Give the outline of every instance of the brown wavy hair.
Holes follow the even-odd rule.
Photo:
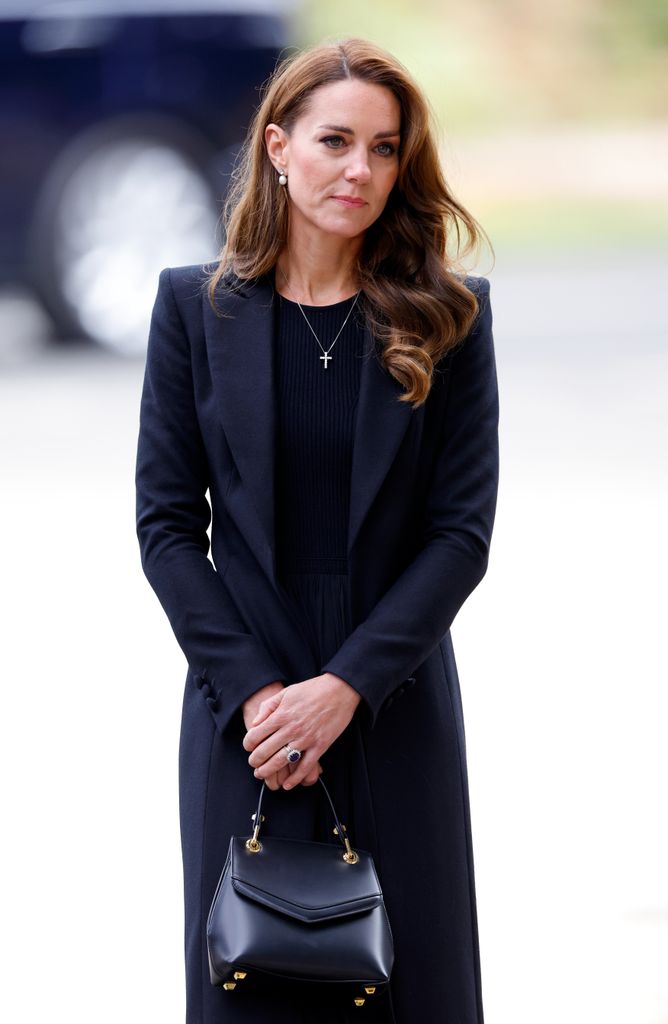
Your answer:
[[[317,45],[281,60],[265,85],[232,178],[223,211],[224,243],[214,270],[208,274],[205,284],[213,309],[217,285],[234,277],[251,280],[272,271],[289,238],[289,200],[287,189],[276,186],[276,173],[265,147],[265,127],[273,121],[289,134],[317,88],[339,80],[356,79],[390,88],[401,107],[401,135],[398,177],[380,217],[367,229],[354,271],[362,291],[361,304],[369,327],[380,344],[379,355],[386,370],[406,388],[400,399],[419,407],[429,395],[435,364],[468,334],[479,310],[476,294],[465,285],[462,259],[478,249],[485,231],[449,190],[440,164],[429,103],[402,64],[388,52],[368,41],[356,37]]]

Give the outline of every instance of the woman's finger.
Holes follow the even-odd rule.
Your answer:
[[[321,756],[324,750],[313,746],[296,742],[293,737],[289,740],[283,737],[279,731],[254,750],[248,759],[256,778],[264,778],[269,774],[273,774],[286,765],[287,752],[284,747],[288,742],[293,748],[303,751],[301,760],[290,765],[292,771],[303,765],[304,759],[308,751],[310,765]]]
[[[283,789],[291,789],[303,782],[317,766],[318,762],[309,750],[297,764],[290,776],[283,784]]]
[[[266,776],[264,780],[268,788],[275,790],[282,787],[287,778],[294,773],[296,766],[292,764],[286,764],[277,771]],[[309,786],[316,784],[323,770],[320,762],[317,762],[309,773],[303,780],[301,784]]]
[[[246,751],[255,751],[260,744],[274,736],[281,724],[282,717],[279,708],[285,690],[280,693],[272,696],[261,703],[256,716],[257,720],[256,724],[251,725],[243,738],[242,745]],[[273,716],[278,713],[278,720]]]
[[[322,769],[319,762],[310,773],[306,777],[301,784],[307,786],[313,785],[317,782],[319,777],[322,772]],[[283,784],[281,781],[281,785]]]
[[[304,738],[299,739],[299,733],[294,731],[300,727],[291,724],[281,725],[277,723],[274,731],[259,742],[250,748],[247,742],[252,735],[253,730],[245,735],[243,746],[247,749],[252,749],[247,762],[254,768],[260,767],[270,772],[276,772],[286,761],[287,752],[284,747],[288,744],[295,748],[303,751],[308,748],[313,749],[313,742]],[[317,750],[317,757],[321,756],[322,750]],[[263,725],[258,728],[262,729]]]
[[[284,781],[286,780],[290,773],[290,766],[288,765],[281,768],[276,772],[269,774],[264,780],[267,786],[274,791],[282,787]]]
[[[265,720],[277,709],[280,704],[284,690],[279,692],[266,699],[261,702],[255,715],[251,722],[251,728],[253,728]]]

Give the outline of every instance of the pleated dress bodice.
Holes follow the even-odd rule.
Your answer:
[[[278,416],[276,482],[277,567],[280,576],[294,573],[339,574],[347,572],[346,555],[353,439],[363,354],[364,332],[358,305],[354,308],[334,345],[330,348],[351,309],[352,298],[327,306],[302,306],[307,322],[297,303],[277,294],[276,311],[276,377]],[[309,322],[328,354],[326,367],[322,351],[309,327]]]

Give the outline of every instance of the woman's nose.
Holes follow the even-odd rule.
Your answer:
[[[368,160],[366,153],[353,156],[350,161],[346,173],[347,180],[362,182],[366,182],[370,179],[371,173]]]

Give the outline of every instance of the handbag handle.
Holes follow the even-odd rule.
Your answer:
[[[339,837],[345,850],[342,858],[346,863],[353,864],[359,862],[359,856],[352,848],[349,840],[345,834],[345,826],[341,824],[329,792],[321,776],[318,779],[324,790],[331,808],[335,823],[334,834]],[[251,816],[254,823],[253,828],[253,835],[245,843],[247,849],[254,854],[262,850],[262,845],[259,841],[259,835],[261,824],[265,819],[261,814],[261,808],[266,784],[263,779],[256,812]]]

